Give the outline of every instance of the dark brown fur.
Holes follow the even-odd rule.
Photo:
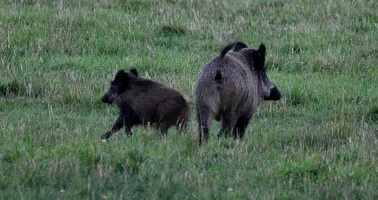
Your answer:
[[[198,81],[195,93],[196,99],[196,107],[199,130],[199,144],[208,139],[211,123],[213,119],[219,120],[223,123],[218,136],[232,134],[234,138],[242,138],[247,127],[253,115],[258,108],[261,100],[278,100],[282,96],[273,83],[271,83],[266,74],[265,59],[266,48],[262,43],[258,50],[249,48],[243,42],[235,42],[222,49],[221,53],[207,64],[203,70]],[[235,47],[235,52],[228,51]]]
[[[132,69],[127,72],[123,70],[118,71],[114,79],[111,83],[109,91],[104,94],[102,98],[102,102],[117,105],[120,111],[120,115],[111,129],[102,136],[103,139],[106,139],[119,130],[124,126],[127,134],[131,136],[131,128],[135,125],[147,125],[149,124],[157,129],[161,135],[165,135],[167,131],[172,125],[176,125],[180,130],[185,129],[188,121],[189,107],[187,102],[182,95],[178,92],[161,84],[151,80],[138,77],[138,73],[136,69]]]

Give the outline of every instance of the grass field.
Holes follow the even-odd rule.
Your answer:
[[[317,1],[303,0],[292,1],[286,0],[185,1],[179,0],[145,1],[127,0],[2,0],[0,6],[0,199],[378,199],[378,4],[376,0],[321,0]],[[209,143],[199,147],[197,140],[197,124],[194,111],[193,87],[204,64],[217,55],[224,45],[235,40],[245,41],[251,48],[263,43],[267,46],[268,75],[284,95],[279,102],[264,102],[251,123],[243,140],[239,141],[228,138],[216,138],[219,123],[213,123]],[[100,99],[118,69],[127,69],[137,67],[141,76],[150,78],[176,89],[189,99],[192,108],[188,133],[182,134],[171,128],[166,138],[158,138],[153,130],[140,127],[134,129],[130,138],[120,131],[104,143],[99,137],[111,127],[117,116],[117,108],[102,104]]]

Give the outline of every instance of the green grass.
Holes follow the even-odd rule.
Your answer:
[[[357,1],[288,1],[284,0],[232,1],[183,1],[179,0],[145,1],[101,0],[95,1],[6,0],[0,3],[0,199],[274,199],[378,199],[378,173],[378,4],[375,0]],[[265,102],[253,119],[242,141],[215,137],[220,125],[216,121],[212,126],[209,144],[199,147],[197,143],[197,126],[194,110],[193,88],[203,66],[218,53],[223,46],[235,40],[240,40],[255,48],[262,42],[267,46],[268,75],[281,91],[283,98],[277,102]],[[157,138],[155,131],[140,127],[134,128],[132,138],[120,132],[104,143],[100,138],[111,126],[117,116],[117,109],[101,103],[100,99],[118,69],[137,68],[141,76],[156,80],[183,93],[190,100],[191,114],[188,132],[183,135],[172,128],[166,138]]]

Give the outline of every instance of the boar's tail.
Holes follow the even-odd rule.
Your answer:
[[[241,42],[238,41],[238,42],[231,43],[229,44],[221,50],[220,57],[222,60],[226,54],[230,50],[235,46],[235,47],[234,51],[237,52],[244,48],[247,48],[247,45],[245,43]]]
[[[222,60],[224,58],[228,51],[232,49],[236,44],[235,42],[230,44],[229,44],[221,50],[220,57]]]

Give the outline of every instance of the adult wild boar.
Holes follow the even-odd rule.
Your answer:
[[[120,114],[113,127],[102,136],[103,139],[107,139],[114,133],[119,130],[124,126],[127,134],[131,136],[131,128],[135,125],[150,125],[156,128],[161,135],[165,135],[167,131],[172,125],[176,125],[180,129],[185,129],[187,124],[188,118],[189,107],[187,102],[182,95],[178,92],[161,84],[151,80],[138,77],[138,73],[136,69],[132,69],[128,71],[121,70],[117,72],[113,81],[111,81],[111,85],[109,91],[105,93],[101,99],[105,103],[114,104],[119,108]]]
[[[249,48],[243,42],[236,42],[230,44],[223,48],[219,56],[216,57],[206,64],[200,76],[195,90],[196,108],[199,130],[199,144],[208,140],[211,123],[213,119],[221,122],[221,129],[218,136],[225,134],[228,136],[231,132],[235,139],[243,137],[246,128],[262,100],[279,100],[281,95],[278,89],[269,79],[266,73],[265,60],[266,48],[262,43],[258,49]],[[235,52],[228,51],[235,46]]]

